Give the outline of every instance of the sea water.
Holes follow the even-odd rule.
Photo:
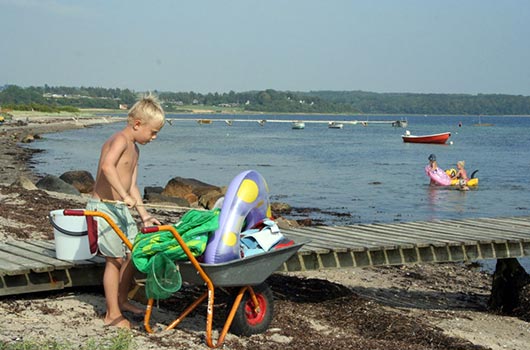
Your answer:
[[[167,115],[168,119],[173,122],[165,126],[155,141],[140,147],[139,186],[165,186],[172,177],[194,178],[217,186],[227,185],[238,173],[250,169],[260,172],[268,183],[272,200],[285,202],[294,207],[319,208],[306,215],[323,220],[324,224],[337,225],[367,223],[530,215],[530,117],[428,116],[407,116],[408,129],[413,136],[451,131],[451,137],[446,145],[403,143],[401,136],[406,130],[375,122],[401,120],[404,116],[350,116],[308,115],[287,116],[269,115]],[[66,171],[84,169],[95,175],[101,146],[110,135],[124,127],[124,121],[48,135],[29,146],[46,151],[34,155],[37,173],[59,176]],[[465,160],[468,176],[478,169],[479,187],[468,191],[429,186],[429,180],[424,171],[429,154],[435,154],[440,168],[456,168],[457,160]],[[310,123],[317,120],[328,121],[365,121],[368,126],[345,124],[343,129],[331,129],[324,123]],[[306,120],[305,129],[295,131],[287,120]],[[196,121],[199,117],[213,120],[212,124],[199,125]],[[267,122],[261,127],[256,120],[282,120],[287,122]],[[230,127],[224,120],[244,119],[244,122],[234,121]],[[327,213],[343,213],[340,216]]]

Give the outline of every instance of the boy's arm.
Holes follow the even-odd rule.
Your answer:
[[[145,208],[141,205],[143,201],[142,200],[141,194],[137,185],[137,166],[133,173],[132,182],[130,190],[130,195],[135,199],[137,204],[136,207],[138,213],[142,221],[144,226],[160,225],[161,223],[155,218],[149,214]]]

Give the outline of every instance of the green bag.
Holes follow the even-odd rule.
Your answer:
[[[165,299],[180,288],[181,282],[175,281],[181,277],[173,261],[189,260],[183,249],[170,231],[161,231],[147,234],[138,234],[134,242],[132,252],[132,260],[138,270],[147,274],[146,287],[147,298]],[[194,256],[199,256],[204,253],[210,232],[214,232],[219,227],[219,208],[208,211],[190,210],[182,217],[180,222],[174,226]],[[171,278],[176,280],[171,282]]]

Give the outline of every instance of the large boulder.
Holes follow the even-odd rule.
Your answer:
[[[164,189],[164,188],[160,186],[145,186],[144,189],[144,199],[149,200],[149,197],[152,195],[156,194],[161,195]]]
[[[282,214],[288,214],[292,212],[292,208],[289,204],[281,202],[271,202],[271,210],[275,215]]]
[[[144,189],[144,199],[150,203],[166,203],[173,204],[177,206],[189,206],[189,204],[186,200],[181,198],[163,195],[162,193],[164,189],[163,187],[155,186],[145,186]]]
[[[161,194],[161,195],[185,199],[189,205],[196,205],[199,203],[206,207],[204,203],[209,203],[214,202],[224,194],[220,187],[208,184],[195,179],[176,177],[168,182]],[[201,196],[205,196],[205,198],[201,201]],[[217,197],[214,201],[215,194],[217,194]]]
[[[21,187],[27,190],[36,190],[38,189],[36,185],[27,177],[23,175],[21,175],[12,185]]]
[[[50,191],[69,194],[76,195],[80,195],[80,192],[72,185],[67,183],[58,177],[51,175],[47,175],[36,183],[37,188],[45,190]]]
[[[69,171],[62,174],[59,178],[69,184],[75,187],[79,192],[84,193],[90,193],[94,190],[95,181],[91,173],[87,171],[83,170],[79,170],[75,171]]]
[[[213,190],[204,194],[198,199],[198,203],[203,207],[207,209],[213,209],[216,203],[219,199],[219,198],[223,197],[223,193],[218,190]]]

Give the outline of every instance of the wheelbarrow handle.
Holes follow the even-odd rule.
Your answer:
[[[147,226],[149,227],[145,227],[141,228],[141,232],[145,234],[150,233],[158,232],[160,230],[159,227],[160,226]]]
[[[63,215],[68,216],[83,216],[85,215],[85,211],[81,209],[66,209],[63,211]]]

